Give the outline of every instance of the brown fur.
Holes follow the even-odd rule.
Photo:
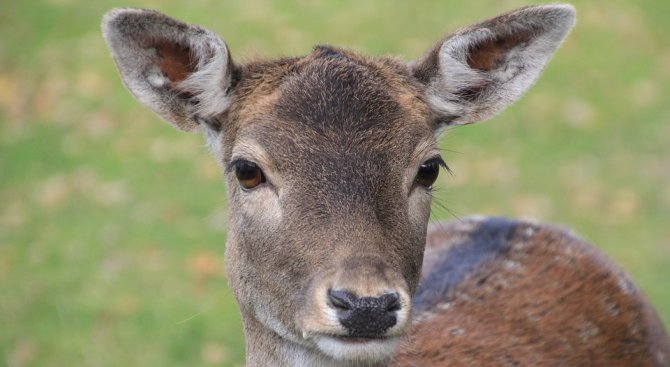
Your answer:
[[[666,366],[670,364],[670,343],[659,318],[641,292],[622,270],[592,246],[563,229],[530,223],[518,223],[509,235],[510,248],[473,270],[430,310],[417,314],[408,342],[399,349],[394,366],[584,366]],[[431,226],[427,240],[427,257],[435,258],[455,247],[472,245],[469,236],[487,225],[487,221],[469,221]],[[430,273],[435,264],[426,263],[423,277]]]

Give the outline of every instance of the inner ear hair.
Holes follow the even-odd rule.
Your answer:
[[[531,35],[526,32],[521,33],[497,35],[489,39],[483,40],[470,46],[468,50],[467,64],[470,68],[483,71],[489,71],[501,67],[505,60],[506,54],[515,47],[520,46],[527,42],[531,39]]]
[[[198,63],[198,58],[189,46],[175,41],[171,42],[165,39],[153,38],[155,39],[149,39],[143,42],[143,48],[155,48],[157,55],[156,64],[165,77],[169,79],[171,88],[179,89],[179,84],[195,71]]]

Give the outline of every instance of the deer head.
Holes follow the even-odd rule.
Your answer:
[[[223,39],[204,28],[186,24],[150,10],[116,9],[105,16],[102,30],[126,85],[136,98],[178,129],[203,132],[225,172],[230,205],[226,261],[228,277],[244,318],[251,366],[314,360],[372,365],[385,362],[410,324],[411,300],[419,279],[431,201],[431,188],[443,163],[435,138],[446,127],[488,119],[521,97],[535,81],[574,23],[574,9],[567,5],[547,5],[518,10],[460,30],[437,43],[420,61],[406,62],[393,58],[370,58],[338,48],[318,46],[308,56],[236,65]]]

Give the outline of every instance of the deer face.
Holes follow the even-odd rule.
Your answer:
[[[223,162],[226,167],[230,200],[230,230],[227,254],[229,275],[241,305],[268,327],[281,327],[280,333],[291,335],[301,342],[328,344],[331,349],[341,343],[352,346],[378,339],[379,344],[392,349],[392,339],[405,331],[409,321],[410,297],[416,287],[421,266],[426,227],[430,210],[430,187],[436,176],[441,159],[436,145],[431,114],[418,86],[406,67],[389,60],[371,61],[343,51],[327,48],[319,48],[304,58],[258,68],[250,67],[243,69],[239,89],[245,91],[230,112],[231,129],[223,128]],[[243,286],[243,281],[251,279],[260,286],[252,288]]]
[[[462,30],[439,43],[419,62],[407,63],[388,58],[372,59],[329,47],[318,47],[308,57],[235,65],[223,40],[201,27],[190,26],[155,12],[131,9],[114,10],[104,18],[103,30],[126,85],[139,100],[181,130],[202,130],[224,168],[229,192],[229,229],[226,257],[228,275],[243,315],[248,336],[261,330],[332,359],[373,364],[389,358],[399,337],[408,330],[411,308],[410,297],[416,288],[421,269],[432,187],[442,163],[434,136],[447,125],[466,124],[490,117],[517,99],[531,86],[574,22],[573,8],[559,5],[524,9]]]

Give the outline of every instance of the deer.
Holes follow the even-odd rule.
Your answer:
[[[459,30],[441,39],[418,60],[409,62],[392,56],[370,57],[332,46],[317,46],[305,56],[235,63],[224,40],[208,29],[176,20],[156,11],[130,8],[113,9],[103,17],[102,32],[124,83],[136,99],[179,130],[201,132],[222,168],[229,198],[225,269],[243,320],[248,366],[670,366],[670,341],[660,317],[626,272],[592,245],[565,228],[530,220],[474,216],[429,225],[433,186],[440,171],[448,169],[438,146],[438,136],[446,129],[489,119],[520,98],[535,82],[575,24],[576,12],[570,4],[553,4],[521,8]]]

